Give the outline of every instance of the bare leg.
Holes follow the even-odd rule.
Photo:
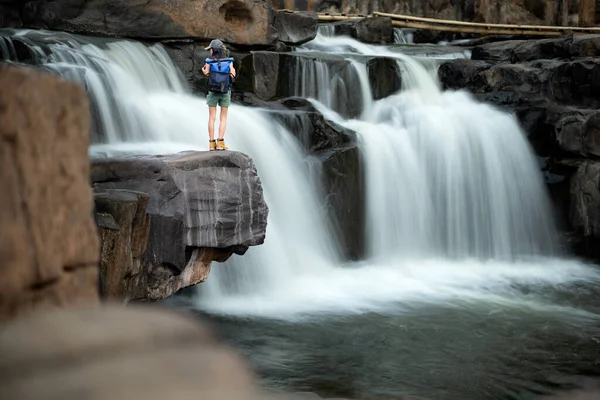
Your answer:
[[[225,132],[226,128],[228,111],[228,107],[221,107],[220,114],[219,135],[219,139],[223,139],[224,137]]]
[[[209,119],[208,124],[209,140],[214,140],[214,127],[216,119],[216,107],[209,107]]]

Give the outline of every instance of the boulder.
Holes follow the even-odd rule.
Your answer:
[[[584,145],[584,150],[586,155],[600,156],[600,112],[595,112],[589,116],[582,127],[582,134]]]
[[[495,42],[476,46],[472,49],[472,54],[471,59],[476,60],[512,62],[513,57],[516,49],[526,43],[528,42],[524,40],[510,40],[506,41]]]
[[[0,264],[0,321],[38,308],[64,306],[76,303],[98,303],[98,236],[92,215],[93,205],[89,181],[89,166],[88,149],[90,138],[90,120],[88,99],[80,87],[55,77],[30,70],[0,65],[0,180],[1,193],[0,200],[0,253],[2,260]]]
[[[391,18],[386,17],[371,17],[367,18],[335,22],[333,25],[335,30],[335,34],[339,36],[349,36],[363,43],[380,44],[390,44],[394,42],[394,31]]]
[[[600,90],[600,59],[594,58],[583,58],[574,61],[556,62],[549,68],[551,76],[547,85],[547,92],[550,97],[559,103],[590,108],[600,108],[600,100],[597,95]]]
[[[300,12],[292,13],[280,11],[275,13],[273,25],[277,33],[277,39],[282,43],[298,45],[312,40],[316,37],[318,24],[318,18],[316,12]]]
[[[327,214],[333,216],[332,224],[337,233],[345,259],[355,261],[364,259],[366,250],[365,245],[366,241],[365,234],[365,207],[366,203],[364,187],[364,170],[362,166],[360,148],[354,143],[343,148],[324,154],[322,160],[321,178],[325,193],[325,203]]]
[[[100,287],[103,298],[113,301],[120,301],[127,302],[133,299],[144,299],[148,297],[147,293],[148,279],[143,263],[143,257],[146,251],[150,227],[151,219],[146,210],[149,199],[147,194],[139,192],[115,189],[117,190],[101,190],[94,194],[96,208],[95,215],[101,238]]]
[[[245,46],[250,45],[272,45],[278,41],[290,43],[302,43],[315,37],[317,26],[316,15],[312,13],[282,15],[264,1],[240,0],[154,0],[150,1],[130,0],[109,0],[100,2],[81,0],[28,0],[21,8],[21,16],[26,27],[58,30],[95,36],[111,36],[150,39],[180,39],[185,38],[208,41],[217,37],[227,43]]]
[[[578,252],[600,258],[600,163],[592,161],[585,161],[579,167],[576,172],[571,178],[571,186],[570,219],[571,225],[580,239]]]
[[[166,156],[137,156],[93,160],[92,171],[92,183],[96,191],[119,189],[143,192],[149,196],[147,211],[151,218],[147,249],[143,259],[144,269],[141,289],[130,289],[130,293],[142,293],[142,299],[155,300],[166,297],[180,289],[206,280],[211,261],[224,261],[233,253],[243,255],[249,247],[262,244],[265,238],[268,208],[264,200],[262,186],[253,162],[249,157],[239,152],[228,151],[224,152],[188,152]]]
[[[397,60],[390,58],[377,57],[379,58],[375,58],[369,59],[366,64],[372,91],[373,99],[378,100],[389,96],[399,91],[402,87],[401,75]]]

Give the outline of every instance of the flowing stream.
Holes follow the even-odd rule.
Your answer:
[[[261,177],[270,211],[266,243],[213,268],[208,283],[166,302],[176,307],[190,308],[215,322],[218,329],[244,352],[268,386],[362,399],[398,398],[403,396],[433,399],[526,399],[564,387],[576,386],[599,373],[600,274],[598,268],[561,254],[550,205],[533,152],[514,117],[473,99],[467,92],[442,92],[435,73],[441,59],[470,56],[464,49],[410,46],[370,46],[339,36],[324,26],[315,40],[296,50],[298,61],[290,73],[291,95],[307,96],[325,117],[356,132],[365,171],[366,258],[356,263],[344,260],[323,209],[319,189],[312,178],[301,143],[263,110],[233,105],[229,114],[227,145],[252,156]],[[161,45],[148,46],[132,41],[105,41],[48,32],[0,30],[0,56],[7,61],[34,64],[81,84],[91,96],[94,134],[90,152],[94,158],[123,154],[161,154],[189,150],[206,150],[207,108],[202,98],[191,95],[183,78]],[[396,59],[402,79],[402,91],[374,102],[364,58],[375,56]],[[333,55],[346,66],[335,69],[321,54]]]

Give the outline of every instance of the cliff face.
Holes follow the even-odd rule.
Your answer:
[[[192,152],[166,156],[142,156],[94,160],[91,177],[95,191],[97,218],[101,231],[103,247],[101,269],[102,290],[108,297],[129,300],[156,300],[167,297],[181,288],[206,281],[212,261],[225,261],[233,254],[243,255],[249,247],[262,244],[265,239],[268,208],[264,200],[261,183],[252,160],[241,152]]]

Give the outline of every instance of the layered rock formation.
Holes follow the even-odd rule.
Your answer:
[[[99,2],[82,0],[30,0],[23,2],[10,2],[0,10],[0,20],[14,21],[15,15],[20,15],[22,27],[40,28],[92,35],[152,39],[192,39],[204,41],[219,38],[227,43],[239,45],[272,45],[279,41],[286,43],[301,43],[312,39],[316,34],[317,17],[314,13],[287,14],[274,11],[268,2],[263,1],[241,0],[196,0],[190,1],[154,0],[150,1],[130,0],[111,0]]]
[[[585,35],[532,41],[514,40],[487,44],[474,47],[471,60],[455,60],[444,63],[440,68],[440,78],[447,89],[468,89],[479,99],[499,106],[515,114],[526,131],[537,154],[547,159],[545,169],[552,194],[560,211],[565,229],[573,231],[575,249],[581,254],[597,257],[600,253],[596,249],[600,243],[597,227],[600,220],[595,210],[599,196],[597,181],[597,158],[600,154],[600,118],[597,110],[600,106],[597,94],[600,89],[600,63],[597,58],[600,53],[600,35]]]
[[[92,195],[89,185],[89,160],[87,155],[90,137],[88,100],[80,87],[52,76],[0,65],[0,184],[1,189],[0,204],[0,274],[0,320],[22,314],[38,308],[64,306],[76,303],[98,303],[98,238],[92,215]]]
[[[263,197],[261,183],[252,160],[240,152],[193,152],[167,156],[141,156],[93,160],[92,180],[96,195],[97,213],[112,216],[99,218],[104,245],[116,250],[103,253],[103,265],[113,265],[102,280],[110,294],[114,287],[118,297],[126,299],[155,300],[167,297],[182,288],[202,282],[207,279],[212,261],[224,261],[233,254],[243,255],[249,247],[262,244],[265,240],[268,209]],[[131,242],[130,246],[121,244],[123,239]]]

